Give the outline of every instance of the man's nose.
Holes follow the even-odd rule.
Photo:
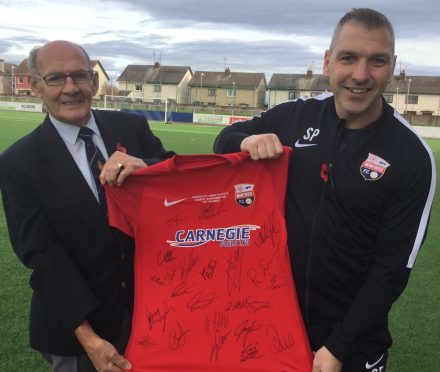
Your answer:
[[[367,61],[365,60],[360,60],[353,66],[352,79],[358,82],[363,82],[369,79],[369,66]]]
[[[66,76],[66,80],[63,87],[63,91],[77,91],[78,89],[77,85],[74,82],[71,76]]]

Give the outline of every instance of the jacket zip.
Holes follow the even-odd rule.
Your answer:
[[[318,218],[319,214],[321,208],[325,193],[326,181],[324,181],[322,185],[321,194],[317,210],[315,214],[312,226],[312,231],[310,240],[309,245],[309,252],[307,260],[306,275],[306,283],[304,304],[305,308],[304,320],[306,324],[306,328],[310,330],[309,317],[309,306],[310,300],[309,302],[310,294],[310,275],[311,265],[313,253],[313,247],[314,233]]]
[[[329,158],[332,160],[328,163],[322,163],[321,176],[323,179],[320,198],[313,221],[309,245],[309,252],[307,260],[306,273],[306,283],[304,305],[305,309],[304,320],[306,324],[306,328],[310,327],[309,320],[310,278],[311,265],[313,254],[314,239],[317,222],[326,192],[326,186],[329,179],[332,187],[334,190],[335,186],[332,174],[332,170],[334,167],[334,162],[340,142],[343,130],[345,126],[345,120],[339,120],[331,148],[331,152]],[[323,176],[324,166],[326,169],[327,177]]]

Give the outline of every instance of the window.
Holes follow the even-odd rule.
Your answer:
[[[18,82],[19,84],[23,84],[23,77],[22,76],[18,76]]]
[[[310,93],[310,97],[314,97],[319,95],[323,93],[318,91],[313,91]]]
[[[227,97],[235,97],[236,95],[236,90],[233,88],[229,89],[227,89]]]
[[[216,95],[216,89],[208,89],[208,96],[212,96],[215,97]]]
[[[393,101],[393,95],[391,94],[383,94],[383,96],[386,102],[388,103],[392,103]]]
[[[300,92],[298,91],[290,91],[288,96],[289,98],[289,100],[293,100],[299,98],[300,96]]]
[[[407,95],[406,98],[405,102],[408,104],[418,104],[418,96],[416,95]]]
[[[157,93],[163,92],[162,91],[161,87],[162,88],[161,84],[155,84],[154,87],[154,92]]]
[[[135,90],[138,91],[142,91],[142,84],[135,84]]]

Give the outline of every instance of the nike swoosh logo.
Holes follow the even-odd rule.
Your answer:
[[[382,354],[379,359],[375,362],[371,364],[370,365],[368,361],[367,360],[365,367],[366,369],[370,369],[374,367],[381,361],[384,356],[384,354]]]
[[[318,144],[314,143],[316,144],[309,143],[311,144],[303,144],[299,143],[299,140],[296,141],[294,146],[297,148],[304,147],[315,146]]]
[[[163,203],[165,207],[169,207],[177,204],[187,199],[188,198],[185,198],[173,201],[168,201],[167,198],[166,198]]]

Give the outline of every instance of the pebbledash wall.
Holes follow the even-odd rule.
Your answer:
[[[413,126],[413,127],[421,137],[431,139],[440,139],[440,127],[433,127],[417,126]]]

